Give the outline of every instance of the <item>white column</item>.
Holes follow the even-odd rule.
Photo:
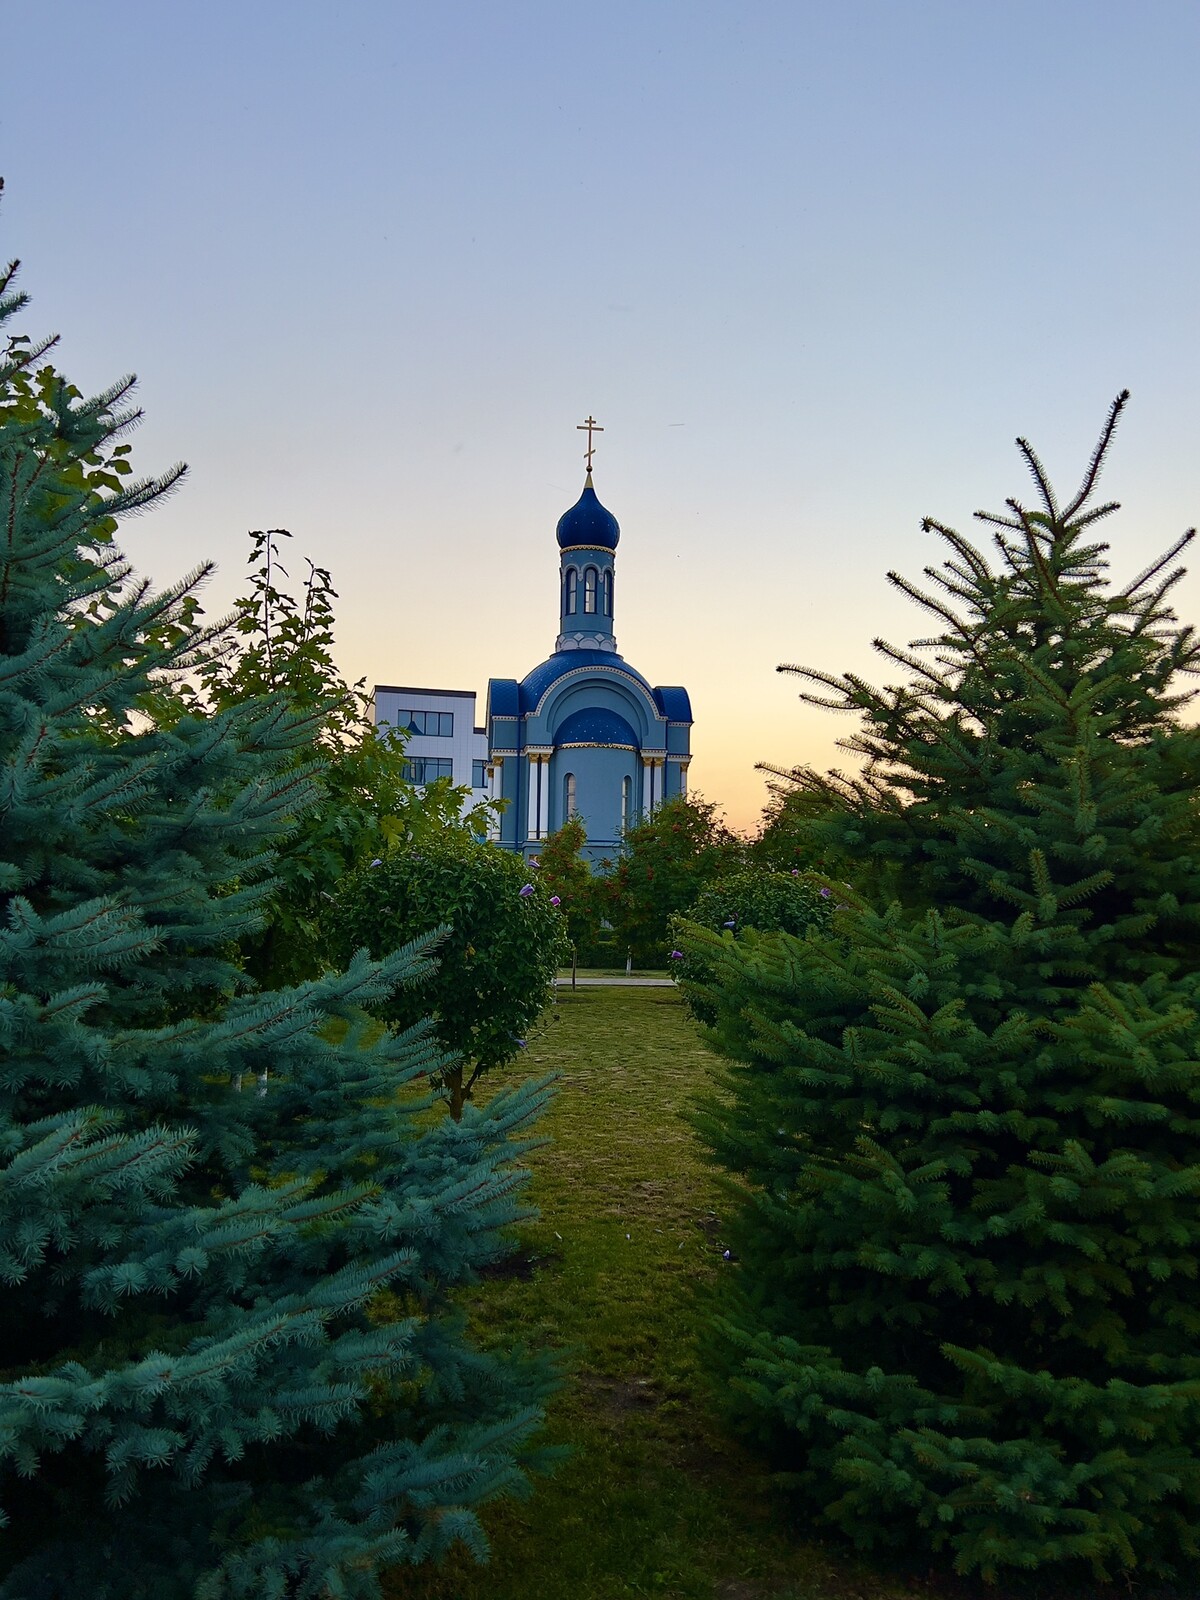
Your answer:
[[[540,802],[538,823],[539,831],[539,838],[543,838],[549,833],[549,820],[550,760],[549,756],[540,757],[541,769]]]
[[[528,775],[527,836],[531,841],[537,839],[540,816],[538,786],[539,766],[540,758],[535,755],[528,756]]]
[[[651,810],[651,790],[653,766],[651,758],[642,756],[642,788],[641,811],[643,817],[649,817]]]

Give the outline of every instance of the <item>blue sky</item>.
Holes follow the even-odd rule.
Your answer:
[[[64,2],[9,12],[0,127],[4,250],[23,259],[29,331],[60,331],[59,365],[86,389],[135,369],[146,414],[134,460],[147,473],[185,458],[190,481],[168,505],[130,525],[124,542],[139,566],[162,582],[212,557],[209,611],[224,611],[239,589],[250,527],[287,526],[340,589],[340,659],[349,677],[484,690],[488,675],[520,676],[549,651],[557,624],[554,523],[582,485],[580,419],[600,418],[596,489],[622,522],[616,626],[622,652],[654,682],[684,682],[694,696],[694,784],[749,826],[765,794],[754,760],[832,762],[844,723],[799,703],[781,660],[886,675],[869,640],[914,637],[921,619],[884,581],[889,566],[916,576],[937,551],[918,523],[926,512],[958,525],[1027,487],[1011,440],[1027,433],[1061,486],[1074,485],[1115,392],[1134,391],[1104,486],[1126,509],[1109,524],[1116,573],[1129,573],[1200,515],[1197,371],[1198,150],[1194,114],[1200,11],[1194,4],[952,3],[526,5]],[[1188,617],[1200,610],[1200,583],[1190,577],[1179,597]]]

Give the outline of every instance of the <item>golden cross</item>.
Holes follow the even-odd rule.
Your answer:
[[[587,471],[591,473],[593,449],[592,433],[604,431],[603,427],[598,424],[593,417],[589,415],[584,424],[577,425],[577,431],[588,431],[588,444],[585,456]]]

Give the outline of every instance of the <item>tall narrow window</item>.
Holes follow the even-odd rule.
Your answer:
[[[622,780],[621,803],[621,823],[623,831],[629,827],[631,819],[630,814],[632,794],[632,780],[627,774]]]
[[[569,820],[576,815],[576,779],[574,773],[566,773],[564,780],[563,821]]]
[[[612,617],[612,575],[610,571],[606,571],[602,578],[602,613],[607,617]]]
[[[589,566],[584,573],[584,612],[588,614],[595,614],[597,607],[597,594],[598,576],[597,569]]]
[[[577,609],[577,594],[578,576],[576,568],[572,567],[567,570],[565,579],[564,614],[574,614]]]

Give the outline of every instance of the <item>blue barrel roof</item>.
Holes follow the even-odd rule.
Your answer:
[[[605,668],[630,679],[650,696],[651,691],[647,681],[618,654],[612,651],[579,649],[557,652],[530,672],[520,684],[519,698],[521,715],[532,712],[550,686],[569,672],[581,668]]]
[[[670,721],[691,724],[693,719],[689,696],[685,688],[675,686],[655,687],[653,694],[660,713]]]
[[[556,532],[560,549],[575,546],[597,546],[614,551],[621,536],[618,521],[599,501],[593,489],[590,472],[580,499],[559,519]]]
[[[627,720],[611,710],[603,708],[588,708],[577,711],[565,719],[558,729],[555,738],[556,745],[572,744],[629,746],[636,749],[640,746],[637,734]]]

